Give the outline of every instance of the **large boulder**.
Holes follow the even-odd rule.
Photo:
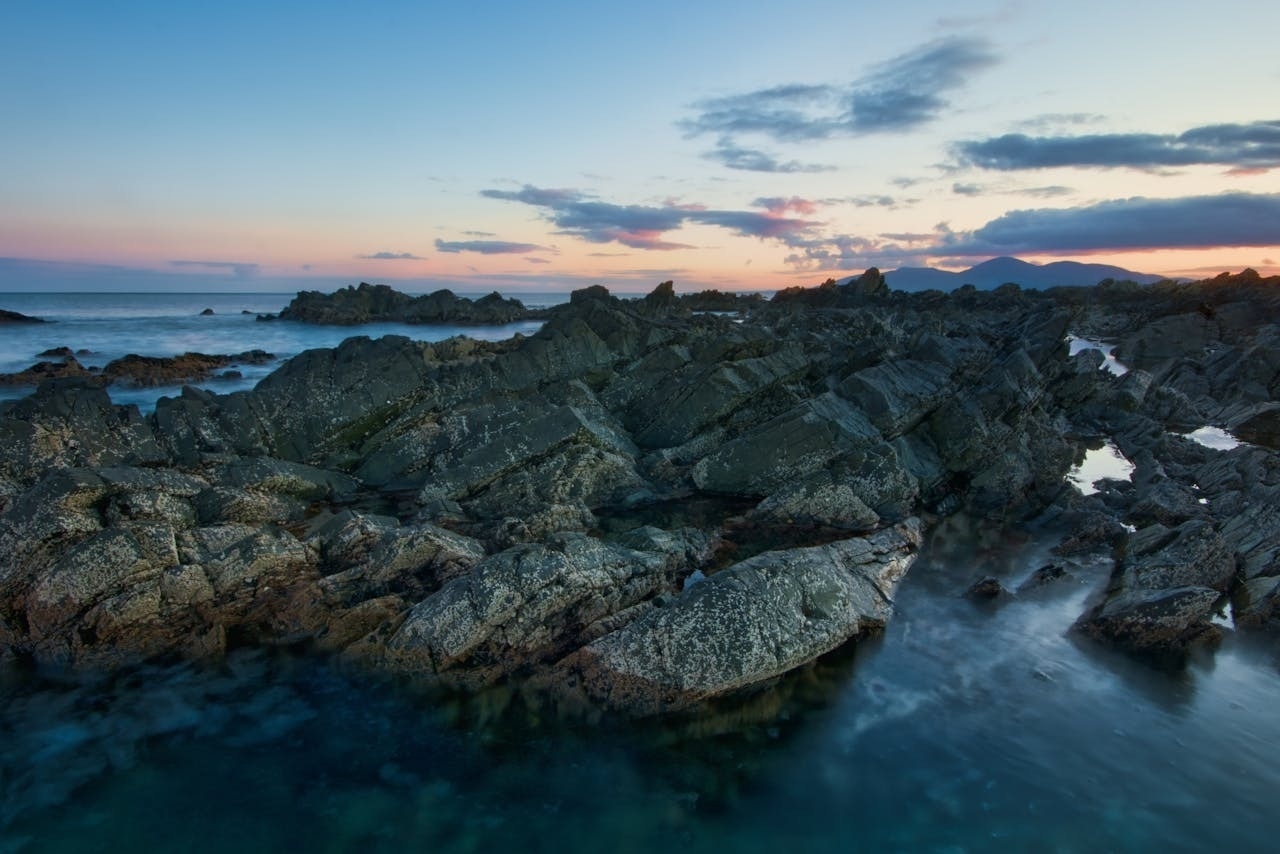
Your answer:
[[[920,540],[919,522],[915,519],[873,535],[820,546],[762,553],[687,588],[682,595],[583,648],[558,665],[555,680],[564,683],[567,693],[598,707],[641,715],[675,711],[767,681],[806,664],[855,637],[883,628],[892,613],[895,588],[914,560]]]
[[[1233,551],[1208,520],[1191,520],[1172,530],[1156,524],[1137,532],[1130,538],[1125,556],[1117,565],[1105,598],[1077,620],[1076,628],[1092,638],[1136,653],[1182,654],[1195,642],[1218,637],[1218,629],[1212,623],[1213,615],[1237,575]]]

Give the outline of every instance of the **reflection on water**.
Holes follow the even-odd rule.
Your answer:
[[[1117,376],[1122,376],[1128,372],[1128,367],[1116,359],[1113,353],[1115,345],[1105,343],[1100,340],[1068,336],[1069,354],[1073,356],[1087,349],[1095,349],[1101,351],[1104,356],[1103,369]]]
[[[1097,481],[1105,479],[1129,481],[1136,467],[1109,441],[1097,448],[1088,449],[1082,462],[1069,470],[1066,476],[1067,480],[1078,488],[1083,495],[1095,494],[1098,490],[1095,485]]]
[[[1047,561],[1055,536],[982,529],[953,516],[934,534],[898,592],[897,615],[881,638],[846,649],[754,696],[721,703],[704,715],[677,720],[591,725],[547,719],[511,685],[469,702],[405,694],[389,685],[281,653],[240,654],[214,672],[188,667],[156,668],[89,683],[57,682],[10,670],[0,688],[0,778],[4,793],[0,851],[493,850],[502,847],[538,851],[801,850],[1264,850],[1280,828],[1272,803],[1280,778],[1275,746],[1280,743],[1280,680],[1267,654],[1231,634],[1215,658],[1177,674],[1161,673],[1073,638],[1067,629],[1110,570],[1106,563],[1071,563],[1065,576],[1036,591],[981,608],[960,594],[977,576],[994,575],[1011,590]]]
[[[1235,448],[1242,444],[1237,438],[1227,431],[1218,427],[1206,426],[1182,435],[1210,449],[1227,451]]]

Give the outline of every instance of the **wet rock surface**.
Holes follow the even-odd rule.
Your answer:
[[[139,387],[151,387],[207,380],[221,370],[234,366],[271,364],[277,356],[261,350],[251,350],[236,354],[207,354],[191,352],[171,357],[151,357],[132,354],[110,361],[103,368],[83,366],[69,348],[62,347],[42,352],[40,356],[56,357],[56,361],[41,361],[20,372],[0,374],[0,386],[37,385],[45,380],[69,378],[91,378],[101,386],[114,384]]]
[[[1126,288],[900,294],[874,270],[846,284],[783,292],[775,300],[678,297],[666,282],[644,300],[620,301],[598,286],[577,292],[533,335],[495,343],[357,337],[289,360],[252,390],[224,396],[194,389],[160,401],[151,416],[111,403],[98,377],[50,378],[30,397],[0,405],[0,654],[49,665],[108,669],[165,655],[213,661],[242,646],[291,645],[336,654],[353,665],[465,690],[512,679],[566,707],[645,714],[686,710],[720,696],[751,690],[883,625],[924,530],[959,510],[997,526],[1050,517],[1067,533],[1055,553],[1115,561],[1111,580],[1076,623],[1080,634],[1137,653],[1181,653],[1222,631],[1217,616],[1230,600],[1238,630],[1274,631],[1280,611],[1280,458],[1270,441],[1280,382],[1276,301],[1268,282],[1247,277],[1199,284]],[[443,322],[499,323],[521,318],[513,301],[435,296],[417,308],[369,285],[323,301],[300,295],[291,308],[329,318],[441,317]],[[1067,469],[1104,438],[1136,465],[1133,479],[1087,497],[1063,481]],[[1120,338],[1139,369],[1117,378],[1096,357],[1068,355],[1067,334],[1077,330]],[[1210,450],[1181,435],[1201,417],[1254,438],[1231,451]],[[1070,575],[1055,564],[1018,586],[1020,598]],[[133,382],[162,381],[160,367],[138,363]],[[970,593],[1012,597],[997,577]],[[1167,328],[1181,330],[1177,345],[1161,344]]]

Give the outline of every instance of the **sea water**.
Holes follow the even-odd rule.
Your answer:
[[[642,722],[563,720],[522,700],[517,686],[501,686],[471,698],[426,695],[298,653],[240,651],[216,668],[172,664],[86,681],[10,670],[0,686],[1,851],[548,851],[1120,851],[1269,850],[1280,827],[1273,800],[1280,784],[1280,684],[1272,651],[1232,632],[1218,653],[1177,672],[1163,671],[1081,640],[1068,629],[1108,573],[1105,564],[1072,566],[1069,577],[995,605],[974,603],[960,594],[977,576],[994,575],[1012,590],[1049,556],[1039,533],[996,530],[955,517],[935,532],[898,592],[895,615],[883,636],[846,648],[752,696],[727,701],[699,716]]]
[[[83,352],[75,356],[84,367],[101,367],[128,354],[162,357],[194,352],[227,356],[258,348],[277,357],[265,365],[236,365],[240,378],[214,378],[190,384],[223,394],[251,388],[285,359],[311,348],[335,346],[351,335],[403,335],[416,340],[437,341],[461,334],[484,340],[501,340],[517,333],[530,334],[542,326],[540,320],[493,326],[368,324],[357,327],[324,326],[295,322],[257,320],[258,316],[278,313],[294,295],[281,293],[159,294],[154,293],[34,294],[0,293],[0,308],[49,321],[41,324],[7,324],[0,328],[0,373],[17,373],[47,358],[37,354],[60,347]],[[179,395],[182,385],[138,388],[119,383],[107,389],[115,403],[136,404],[145,412],[152,410],[158,397]],[[524,304],[530,307],[544,307],[568,300],[568,294],[530,294]],[[0,400],[24,396],[33,388],[0,386]]]

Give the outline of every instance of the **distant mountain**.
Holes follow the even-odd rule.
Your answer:
[[[996,257],[961,272],[952,272],[926,267],[906,267],[884,273],[890,289],[904,291],[918,291],[932,289],[950,291],[969,283],[982,290],[993,289],[1010,281],[1026,288],[1042,289],[1058,286],[1082,286],[1093,285],[1104,279],[1130,280],[1143,284],[1149,284],[1162,280],[1163,276],[1139,273],[1110,265],[1062,261],[1041,265],[1010,257]]]

